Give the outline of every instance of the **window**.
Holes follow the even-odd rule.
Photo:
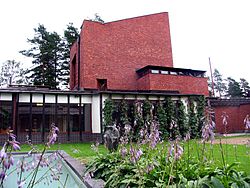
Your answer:
[[[107,79],[97,79],[97,82],[98,86],[97,86],[100,91],[104,91],[107,90]]]
[[[151,70],[151,73],[154,74],[159,74],[159,70]]]
[[[161,71],[161,74],[169,74],[169,71]]]
[[[76,85],[76,69],[77,71],[76,66],[76,57],[75,55],[72,61],[72,74],[71,72],[73,87],[77,86]]]

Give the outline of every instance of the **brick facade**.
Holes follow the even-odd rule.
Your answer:
[[[221,133],[227,133],[240,132],[244,132],[245,130],[244,120],[247,114],[249,114],[250,116],[250,100],[248,99],[216,99],[218,100],[213,100],[212,99],[211,104],[214,110],[215,114],[216,132]],[[223,125],[222,120],[222,116],[225,112],[228,116],[228,123],[226,127]]]
[[[79,40],[71,47],[70,82],[70,89],[90,89],[92,90],[99,89],[98,80],[107,81],[106,90],[121,90],[125,91],[138,90],[159,90],[168,91],[174,89],[183,94],[197,94],[208,95],[207,85],[205,79],[200,80],[188,78],[191,82],[188,84],[181,78],[169,76],[163,78],[163,82],[170,82],[157,85],[162,76],[150,76],[150,80],[146,80],[146,78],[140,79],[136,71],[148,65],[167,67],[173,67],[173,63],[171,41],[169,23],[168,13],[160,13],[101,24],[103,23],[84,20]],[[199,92],[199,88],[188,88],[190,84],[202,87]],[[174,84],[181,88],[173,86]],[[79,77],[80,83],[77,82]],[[186,89],[180,87],[187,87]],[[183,86],[180,84],[186,84]]]
[[[157,90],[162,91],[166,90],[167,87],[169,89],[167,90],[178,92],[184,94],[198,94],[207,96],[209,95],[207,87],[207,78],[198,78],[190,76],[173,75],[153,74],[149,74],[139,79],[137,83],[138,83],[138,88],[141,90]]]

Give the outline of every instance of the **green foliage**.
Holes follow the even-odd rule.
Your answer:
[[[180,135],[183,139],[189,131],[188,129],[189,129],[188,127],[186,114],[185,109],[185,107],[182,101],[180,100],[178,101],[177,102],[178,107],[177,110],[177,119],[176,117],[177,125],[178,127],[173,131],[175,131],[175,135]]]
[[[242,93],[244,97],[247,97],[250,90],[250,88],[249,83],[245,80],[247,79],[241,78],[240,79],[240,86]]]
[[[27,82],[26,78],[24,74],[25,74],[25,70],[22,68],[22,64],[19,62],[14,61],[16,60],[7,60],[7,61],[3,63],[1,67],[0,78],[0,86],[7,86],[8,84],[12,85],[13,84],[26,84]]]
[[[109,99],[109,98],[105,100],[104,105],[103,111],[104,119],[104,126],[108,126],[112,125],[113,121],[113,117],[112,117],[114,110],[114,105],[112,99]]]
[[[239,82],[238,82],[232,78],[230,77],[227,78],[228,84],[227,96],[232,97],[242,97],[242,93]]]
[[[134,140],[137,140],[139,137],[139,133],[140,129],[144,126],[143,113],[143,107],[142,109],[143,103],[139,101],[135,101],[134,104],[134,109],[133,107],[134,113],[133,111],[134,117],[133,128],[133,132]]]
[[[64,36],[62,39],[63,46],[62,57],[63,58],[61,63],[60,66],[60,71],[58,76],[59,76],[61,83],[64,87],[64,88],[68,88],[70,71],[70,66],[69,68],[70,62],[70,49],[74,42],[76,42],[77,38],[79,37],[79,33],[78,29],[73,26],[73,23],[69,23],[67,26],[66,30],[64,30]]]
[[[53,88],[63,87],[67,87],[69,79],[69,53],[70,49],[69,49],[73,42],[72,41],[78,37],[78,32],[76,28],[74,28],[72,24],[68,25],[64,33],[65,35],[63,39],[58,33],[54,32],[48,32],[44,25],[39,24],[37,28],[34,29],[35,33],[33,39],[28,39],[28,43],[31,45],[31,49],[20,51],[20,53],[28,57],[33,58],[32,62],[33,66],[30,70],[27,71],[27,76],[30,80],[32,84],[36,85],[40,85],[49,86]]]
[[[196,114],[197,118],[198,128],[197,135],[195,135],[200,137],[201,133],[201,131],[203,124],[203,117],[205,116],[204,111],[205,113],[205,109],[206,103],[205,98],[204,96],[200,96],[196,99],[197,107],[196,106],[197,112]]]
[[[9,128],[10,124],[11,126],[10,117],[10,113],[2,107],[0,109],[0,118],[1,120],[0,125],[0,129],[4,129],[4,130],[8,128]]]
[[[131,125],[133,129],[133,135],[136,141],[139,136],[139,130],[146,125],[150,124],[153,120],[157,120],[161,134],[161,138],[169,138],[174,139],[180,136],[184,138],[187,133],[191,131],[193,138],[198,136],[201,132],[202,122],[198,122],[197,117],[201,118],[204,114],[204,107],[205,101],[204,97],[192,98],[192,102],[190,102],[187,115],[185,107],[182,101],[176,101],[176,105],[171,99],[171,97],[166,97],[165,101],[159,101],[158,103],[154,104],[147,100],[143,101],[134,101],[133,105],[129,103],[130,102],[125,100],[119,101],[113,101],[109,98],[105,103],[103,111],[104,119],[104,127],[107,123],[112,124],[112,122],[116,122],[120,127],[120,134],[122,135],[124,131],[124,126],[127,124]],[[197,112],[196,114],[194,103],[197,99]]]
[[[93,172],[95,178],[102,178],[105,182],[105,187],[177,187],[184,188],[188,187],[193,188],[217,188],[221,187],[226,188],[232,187],[247,188],[250,186],[250,176],[248,176],[243,172],[238,170],[239,163],[234,162],[225,168],[212,160],[200,160],[192,153],[187,159],[187,152],[178,160],[174,160],[169,153],[169,144],[163,143],[153,149],[146,145],[140,146],[136,144],[132,146],[136,148],[140,147],[143,152],[143,154],[136,164],[132,163],[131,162],[129,153],[125,157],[121,155],[120,151],[106,154],[107,155],[96,155],[92,162],[88,164],[87,172]],[[153,166],[149,171],[148,167],[152,167]],[[186,143],[184,147],[186,147]]]
[[[195,112],[195,110],[194,99],[190,97],[189,100],[188,117],[189,115],[188,121],[189,129],[191,138],[197,138],[201,129],[201,126],[199,130],[198,128],[198,124],[197,120],[198,122],[197,116]]]
[[[222,97],[226,91],[227,88],[223,78],[222,77],[222,76],[217,69],[215,69],[213,74],[214,82],[214,86],[215,92],[216,90],[219,94],[219,97]]]
[[[171,131],[170,128],[171,126],[173,121],[175,121],[175,108],[174,103],[171,99],[171,97],[166,97],[166,98],[163,105],[164,108],[166,113],[166,130],[169,134],[169,136]]]
[[[167,117],[165,108],[163,107],[163,103],[160,101],[157,106],[157,112],[156,117],[157,115],[157,120],[159,123],[159,129],[161,133],[161,136],[164,138],[168,138],[169,136],[169,132],[167,130],[167,126],[166,128],[167,122]]]
[[[143,100],[143,104],[142,108],[143,112],[143,116],[144,122],[151,122],[153,119],[152,109],[153,107],[150,101],[149,100],[145,100],[144,102]]]
[[[128,112],[128,105],[126,101],[124,99],[119,105],[120,121],[120,123],[124,126],[125,124],[129,124],[130,122],[129,123]]]

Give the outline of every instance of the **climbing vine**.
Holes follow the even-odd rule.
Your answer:
[[[103,111],[104,119],[104,126],[107,126],[112,125],[113,121],[113,117],[114,107],[113,101],[109,98],[105,100],[104,105]]]
[[[159,124],[159,128],[161,135],[162,138],[166,138],[170,135],[169,134],[166,128],[167,126],[166,127],[167,123],[167,119],[166,110],[164,109],[163,102],[159,101],[157,107],[157,112],[156,114],[157,120]]]
[[[144,126],[143,115],[143,103],[140,101],[135,101],[134,104],[134,117],[133,128],[134,140],[137,140],[139,137],[139,133],[140,129]]]
[[[169,137],[171,135],[173,135],[171,133],[174,127],[175,125],[176,127],[175,112],[175,108],[174,103],[171,99],[171,97],[166,97],[166,98],[163,105],[164,108],[166,113],[166,123],[165,127],[166,129],[166,133],[169,135],[165,135]]]
[[[188,121],[189,129],[190,137],[192,138],[196,138],[197,136],[198,127],[197,124],[197,117],[195,111],[194,99],[190,97],[189,100],[188,116]]]
[[[180,100],[178,100],[177,103],[177,117],[176,119],[177,123],[177,127],[175,131],[175,136],[178,135],[179,135],[183,138],[185,137],[188,131],[187,118],[185,110],[185,107],[182,101]]]
[[[145,123],[148,122],[148,123],[152,122],[153,118],[153,107],[152,103],[148,100],[145,100],[143,103],[142,109],[143,111],[143,119]]]
[[[128,124],[132,126],[134,140],[137,140],[139,137],[139,133],[142,128],[149,127],[150,123],[155,119],[159,124],[159,128],[161,135],[163,139],[167,138],[174,139],[179,136],[184,138],[189,132],[192,138],[198,138],[201,134],[201,128],[203,124],[202,119],[204,115],[205,102],[205,98],[201,96],[202,97],[189,97],[188,102],[188,108],[186,113],[185,105],[181,100],[173,101],[170,97],[166,97],[164,101],[159,101],[155,104],[148,100],[142,101],[135,100],[132,104],[128,101],[124,100],[114,102],[109,98],[105,100],[104,105],[103,112],[104,118],[104,127],[113,124],[114,122],[118,125],[121,135],[124,131],[125,124]]]
[[[205,97],[203,96],[201,96],[197,98],[197,112],[198,128],[198,133],[200,138],[201,134],[201,130],[203,125],[203,117],[205,116],[204,111],[205,113],[205,104],[206,106]]]

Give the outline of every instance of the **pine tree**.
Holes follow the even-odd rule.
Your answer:
[[[59,77],[61,81],[61,88],[66,89],[70,88],[69,87],[69,83],[70,67],[70,49],[73,44],[77,39],[79,37],[79,33],[78,29],[73,26],[73,23],[69,23],[67,26],[66,30],[64,30],[64,36],[62,40],[63,44],[63,53],[62,51],[63,60],[60,65],[61,65],[60,70],[61,70],[58,76],[60,76]]]
[[[215,69],[213,74],[214,86],[215,91],[219,93],[219,97],[223,97],[222,96],[224,92],[225,94],[226,88],[227,90],[226,85],[223,79],[221,74],[220,73],[217,69]]]
[[[242,91],[242,95],[245,97],[247,97],[250,90],[250,88],[249,84],[244,78],[240,78],[240,87]]]
[[[28,39],[28,44],[29,42],[32,47],[28,50],[19,51],[25,56],[33,58],[32,62],[33,66],[27,73],[29,74],[28,79],[29,77],[34,85],[39,85],[48,86],[52,88],[56,88],[61,79],[58,76],[61,68],[62,58],[63,45],[61,41],[61,37],[55,32],[48,32],[44,26],[39,24],[38,28],[34,28],[35,34],[33,39]]]
[[[26,71],[22,68],[22,64],[19,62],[14,61],[16,60],[7,60],[7,61],[3,63],[1,67],[0,78],[0,86],[3,87],[8,86],[6,85],[19,84],[26,84],[27,82],[27,80],[24,74],[25,72]]]
[[[232,78],[230,77],[227,78],[228,84],[227,96],[232,97],[242,97],[242,93],[239,82],[238,82]]]

